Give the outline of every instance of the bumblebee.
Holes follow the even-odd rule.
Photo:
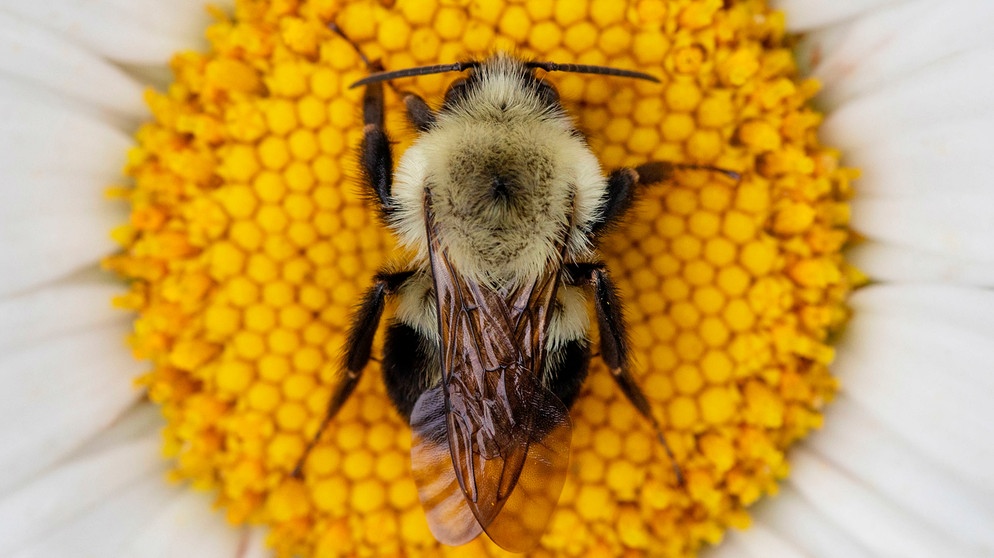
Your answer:
[[[359,151],[364,182],[382,217],[413,255],[402,269],[379,272],[353,315],[343,361],[344,372],[334,390],[321,432],[351,395],[371,357],[372,346],[388,297],[397,298],[397,312],[387,327],[382,359],[383,379],[392,403],[412,428],[412,470],[432,533],[443,544],[460,545],[483,533],[509,551],[523,552],[536,545],[560,496],[569,460],[571,432],[569,412],[588,373],[591,351],[588,305],[592,298],[599,334],[599,353],[623,394],[651,424],[672,459],[647,400],[633,378],[621,299],[595,249],[605,233],[622,219],[645,186],[667,180],[679,168],[712,168],[656,161],[603,174],[599,162],[544,75],[555,70],[659,81],[649,74],[613,68],[528,61],[500,51],[483,60],[374,73],[353,85],[364,87],[363,110],[364,132]],[[384,83],[397,78],[452,71],[465,73],[449,86],[437,111],[418,95],[405,94],[407,114],[419,136],[396,164],[384,124]]]

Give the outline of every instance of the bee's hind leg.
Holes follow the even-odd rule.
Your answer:
[[[374,285],[368,290],[353,317],[349,332],[343,361],[344,373],[339,379],[330,399],[326,413],[318,429],[304,451],[292,473],[294,477],[300,478],[305,460],[330,422],[355,390],[363,371],[371,358],[373,340],[379,325],[385,305],[386,296],[394,293],[413,275],[415,271],[403,271],[394,273],[378,272]]]
[[[683,475],[655,417],[644,393],[637,383],[630,370],[630,358],[627,334],[620,297],[603,263],[574,263],[564,265],[569,282],[576,285],[587,285],[594,290],[595,308],[600,338],[600,353],[613,378],[624,394],[640,414],[650,422],[671,461],[678,484],[683,485],[684,481]]]

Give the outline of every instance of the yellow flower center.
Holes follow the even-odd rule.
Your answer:
[[[347,87],[368,72],[348,43],[327,29],[333,20],[369,55],[391,70],[481,56],[501,47],[541,60],[634,68],[661,77],[663,84],[572,74],[550,75],[606,169],[658,160],[706,164],[744,172],[738,185],[717,173],[682,171],[672,183],[649,187],[630,219],[602,248],[627,303],[637,370],[686,478],[685,486],[673,485],[669,461],[651,429],[622,396],[598,358],[574,410],[573,452],[567,485],[541,546],[544,554],[587,556],[639,553],[685,557],[720,539],[725,528],[749,523],[744,508],[771,491],[787,472],[784,450],[822,422],[821,410],[836,388],[826,369],[834,353],[825,340],[845,319],[844,299],[856,277],[838,252],[846,241],[851,170],[839,169],[835,152],[818,146],[815,131],[822,117],[806,104],[818,86],[800,81],[785,43],[783,18],[759,0],[616,0],[436,1],[245,0],[208,30],[211,53],[179,53],[171,63],[177,79],[166,93],[147,94],[155,119],[141,128],[126,171],[135,187],[114,190],[132,204],[131,221],[114,232],[125,250],[105,263],[132,281],[118,305],[138,312],[130,346],[152,369],[138,381],[166,415],[165,453],[175,461],[174,477],[215,492],[231,523],[263,523],[271,528],[270,542],[281,555],[437,554],[409,470],[410,429],[390,408],[374,361],[356,393],[314,447],[301,481],[289,476],[325,413],[351,309],[377,269],[394,256],[393,239],[362,200],[354,149],[361,137],[361,92]],[[413,138],[397,94],[387,88],[388,129],[402,151]],[[452,75],[432,75],[395,83],[436,103]],[[485,555],[498,552],[483,536],[469,545]]]

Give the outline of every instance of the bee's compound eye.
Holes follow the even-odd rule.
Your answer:
[[[544,81],[538,81],[537,90],[539,96],[543,102],[550,104],[558,103],[560,98],[557,90],[553,85]]]
[[[451,83],[446,91],[444,98],[444,102],[447,104],[457,100],[464,99],[467,91],[466,78],[458,78]]]

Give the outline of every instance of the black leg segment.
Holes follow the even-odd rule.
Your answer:
[[[591,226],[591,236],[596,238],[615,225],[621,220],[634,203],[637,192],[638,174],[631,168],[622,168],[611,173],[607,180],[607,196],[602,214]]]
[[[393,158],[389,139],[385,132],[384,86],[382,82],[366,85],[363,93],[362,108],[364,132],[360,147],[360,167],[365,184],[372,190],[371,199],[379,208],[382,217],[387,217],[392,209],[391,191]],[[382,71],[384,66],[378,61],[370,61],[355,42],[350,39],[337,24],[331,22],[328,28],[349,43],[366,65],[370,72]]]
[[[634,170],[639,174],[639,184],[652,184],[670,180],[676,170],[700,170],[713,172],[721,174],[735,181],[741,180],[741,175],[737,172],[709,165],[705,165],[688,163],[678,163],[653,161],[637,166]]]
[[[418,132],[425,132],[435,125],[436,115],[424,100],[423,98],[415,94],[407,94],[404,98],[404,102],[407,109],[408,118],[414,126]]]
[[[596,314],[600,336],[600,350],[601,356],[613,374],[627,373],[630,358],[628,350],[627,329],[624,321],[622,305],[616,289],[609,277],[603,263],[576,263],[566,265],[565,270],[571,283],[575,285],[583,285],[591,287],[594,292]]]
[[[566,265],[565,270],[570,281],[577,285],[589,285],[594,291],[595,307],[600,337],[600,348],[601,356],[618,386],[637,411],[651,423],[659,440],[670,458],[678,483],[683,485],[683,475],[666,441],[658,422],[652,412],[649,402],[630,371],[630,358],[627,332],[620,298],[615,287],[602,263],[579,263]]]
[[[393,208],[391,195],[392,183],[392,169],[393,163],[392,150],[389,139],[384,130],[374,124],[366,124],[360,148],[360,166],[365,184],[372,190],[372,200],[378,207],[381,213],[385,217],[389,215]]]
[[[415,271],[404,271],[393,273],[378,273],[374,285],[367,291],[352,320],[343,361],[343,372],[330,398],[325,417],[314,436],[305,449],[293,472],[293,476],[299,477],[303,463],[327,426],[351,395],[358,384],[362,374],[371,357],[372,344],[384,309],[386,296],[395,292],[408,279],[413,275]]]
[[[353,318],[348,337],[345,355],[343,363],[345,370],[358,373],[366,366],[370,358],[373,339],[379,324],[385,304],[386,295],[394,293],[408,279],[413,275],[414,271],[404,271],[393,273],[380,273],[376,276],[374,285],[365,293],[363,300]]]
[[[707,165],[688,164],[653,161],[631,168],[620,168],[611,173],[607,180],[607,197],[601,217],[591,225],[591,237],[596,238],[619,223],[632,206],[638,194],[639,186],[645,186],[670,180],[676,170],[706,170],[721,173],[737,181],[740,177],[738,173]]]
[[[382,216],[386,217],[392,209],[391,189],[392,185],[393,160],[391,143],[384,129],[384,87],[382,81],[365,86],[363,100],[363,109],[364,133],[360,148],[360,165],[364,180],[373,192],[373,201],[380,209]],[[379,63],[369,65],[372,70],[383,69]]]

